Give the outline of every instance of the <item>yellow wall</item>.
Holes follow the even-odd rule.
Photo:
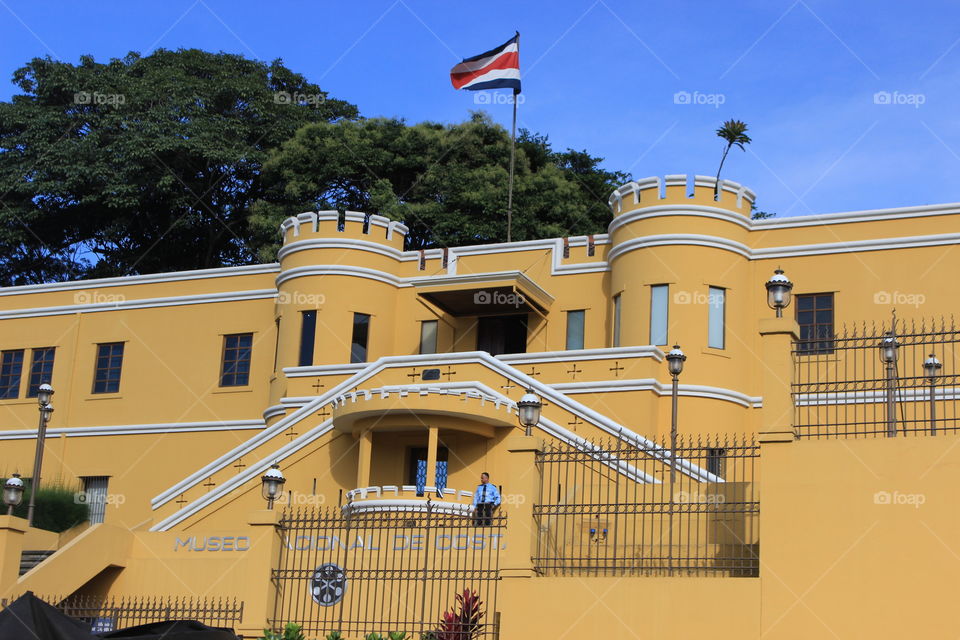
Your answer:
[[[30,475],[37,415],[36,400],[24,397],[31,348],[56,346],[54,406],[44,461],[44,479],[110,476],[108,524],[136,531],[137,562],[89,588],[113,594],[175,589],[170,580],[146,583],[147,550],[175,535],[232,531],[263,505],[259,476],[271,462],[281,464],[292,506],[336,508],[362,475],[358,435],[372,427],[371,485],[404,485],[407,447],[427,445],[427,428],[435,425],[451,454],[448,487],[470,490],[483,470],[508,492],[534,496],[507,444],[517,430],[513,404],[529,384],[548,399],[542,415],[558,428],[535,434],[549,441],[563,433],[593,440],[635,435],[661,440],[670,429],[670,380],[662,354],[678,342],[689,357],[680,380],[680,434],[748,434],[788,424],[790,416],[763,414],[762,404],[789,415],[789,357],[786,340],[765,357],[761,331],[771,317],[763,284],[778,266],[796,283],[793,294],[834,292],[836,324],[885,322],[895,306],[901,318],[947,315],[960,259],[949,233],[960,224],[960,208],[946,205],[756,221],[749,220],[752,191],[727,181],[715,202],[713,179],[671,176],[626,184],[613,195],[610,233],[596,236],[594,255],[588,255],[586,237],[571,238],[568,258],[559,239],[449,249],[420,252],[403,251],[404,225],[381,218],[348,212],[341,232],[335,212],[306,213],[284,222],[278,264],[0,289],[0,350],[27,349],[19,397],[0,401],[0,472]],[[607,592],[629,628],[658,637],[687,637],[729,626],[732,636],[752,638],[761,622],[772,637],[822,636],[824,618],[837,626],[839,638],[908,627],[894,620],[894,601],[924,587],[919,567],[949,584],[951,518],[947,490],[955,483],[950,448],[937,465],[928,464],[949,439],[807,443],[765,446],[763,462],[763,576],[758,580],[520,579],[503,584],[504,624],[521,625],[519,602],[534,600],[544,624],[586,632],[600,624],[602,608],[550,616],[551,603]],[[475,291],[506,282],[543,290],[544,318],[531,313],[526,355],[475,355],[477,319],[485,310],[455,318],[420,295],[429,286]],[[218,386],[224,334],[254,333],[250,383],[237,389]],[[120,392],[91,394],[96,343],[125,342]],[[669,284],[669,344],[650,345],[650,285]],[[918,511],[883,509],[866,500],[888,477],[891,491],[921,491],[932,498]],[[726,289],[725,348],[707,346],[708,292],[711,285]],[[235,577],[210,584],[201,566],[178,558],[169,567],[188,584],[229,594]],[[367,363],[349,364],[352,317],[357,312],[371,315]],[[317,333],[311,367],[298,367],[301,312],[317,310]],[[565,352],[566,311],[586,309],[584,350]],[[418,356],[421,321],[439,320],[438,355]],[[854,628],[850,612],[879,603],[884,612],[873,626]],[[613,350],[613,297],[622,300],[620,347]],[[915,562],[904,560],[902,540],[927,540]],[[353,424],[349,416],[366,402],[380,413]],[[700,616],[681,615],[687,600],[707,602]],[[834,567],[859,528],[870,532]],[[943,595],[930,598],[922,610],[948,610]],[[424,383],[420,374],[436,367],[444,372],[438,382]],[[421,395],[430,386],[459,396]],[[771,379],[772,361],[783,376]]]

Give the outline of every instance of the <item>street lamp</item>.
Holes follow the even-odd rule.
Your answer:
[[[666,355],[668,370],[672,377],[672,407],[670,441],[670,492],[671,508],[669,514],[669,541],[668,545],[669,557],[669,574],[673,575],[673,549],[672,545],[673,535],[673,502],[676,498],[675,491],[676,469],[675,465],[677,440],[678,390],[678,378],[682,372],[686,356],[681,350],[679,345],[675,345]]]
[[[540,418],[542,406],[542,401],[533,393],[532,389],[528,389],[517,404],[518,414],[518,418],[520,425],[524,427],[526,436],[532,435],[532,430],[534,426],[538,425]]]
[[[784,274],[783,270],[778,268],[770,279],[765,284],[767,291],[767,302],[769,307],[776,310],[776,317],[782,317],[782,310],[790,305],[791,297],[791,292],[794,285]]]
[[[3,488],[3,500],[7,507],[7,516],[12,515],[15,507],[20,505],[22,501],[22,497],[24,489],[24,484],[19,475],[15,473],[12,477],[7,480]]]
[[[887,437],[896,437],[896,426],[895,383],[899,344],[897,340],[894,331],[889,331],[877,346],[880,359],[885,365],[887,429]]]
[[[39,419],[33,473],[31,480],[30,495],[27,514],[28,526],[32,526],[35,508],[35,498],[40,488],[42,462],[46,431],[46,426],[54,410],[51,401],[54,391],[51,385],[44,383],[39,386],[37,395],[39,414]]]
[[[286,480],[281,471],[278,464],[273,464],[261,478],[262,486],[262,495],[267,501],[269,510],[272,510],[274,502],[280,494],[283,486]]]
[[[923,364],[924,374],[930,384],[929,401],[930,407],[929,411],[930,415],[930,423],[931,435],[936,434],[936,424],[935,385],[939,372],[943,365],[935,356],[932,352]]]

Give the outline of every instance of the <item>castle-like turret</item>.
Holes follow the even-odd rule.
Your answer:
[[[321,211],[302,213],[281,223],[283,245],[278,253],[280,272],[277,277],[278,294],[276,311],[279,333],[277,364],[278,374],[286,367],[366,359],[363,351],[392,354],[394,334],[393,326],[399,268],[407,227],[384,217],[356,212]],[[360,324],[355,331],[366,332],[368,342],[365,349],[352,349],[356,321]],[[285,393],[285,378],[278,375],[270,399],[275,402]],[[313,349],[309,344],[309,333],[313,334]]]
[[[747,316],[758,287],[750,281],[748,241],[750,215],[755,196],[751,190],[733,181],[722,180],[718,191],[715,178],[706,176],[668,175],[664,178],[650,177],[623,185],[610,196],[610,205],[615,218],[608,227],[612,245],[608,258],[611,265],[610,296],[618,301],[621,346],[653,344],[665,346],[680,342],[687,353],[716,354],[719,358],[696,358],[690,369],[702,368],[700,374],[739,377],[736,361],[745,340],[734,335],[749,324]],[[665,332],[661,330],[664,312],[668,314]],[[655,299],[652,288],[660,285],[656,293],[662,298]],[[650,331],[659,319],[658,330]],[[693,371],[689,377],[701,377]]]

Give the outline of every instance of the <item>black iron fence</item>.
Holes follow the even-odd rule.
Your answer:
[[[272,573],[278,593],[272,625],[278,629],[291,622],[301,625],[307,637],[338,631],[350,638],[371,633],[407,632],[415,639],[432,632],[447,632],[445,637],[494,638],[499,634],[496,604],[500,551],[507,544],[505,515],[494,515],[487,526],[476,526],[471,518],[455,513],[445,513],[432,506],[417,512],[381,508],[343,516],[338,508],[291,511],[281,517],[282,546],[278,568]],[[453,614],[446,624],[440,622],[445,614]]]
[[[243,602],[222,598],[158,597],[108,597],[73,595],[68,597],[40,595],[41,599],[68,615],[87,622],[96,634],[138,625],[169,620],[195,620],[214,627],[233,628],[240,623],[243,615]],[[10,602],[5,600],[0,603],[4,607]]]
[[[757,576],[759,568],[759,495],[755,480],[760,447],[750,436],[717,438],[680,437],[675,445],[676,458],[671,458],[669,441],[631,443],[618,439],[576,447],[562,443],[550,444],[536,457],[541,473],[541,494],[533,512],[539,531],[534,567],[544,575]]]
[[[906,322],[893,317],[888,324],[847,328],[835,335],[795,343],[793,350],[795,374],[792,392],[795,406],[794,427],[799,438],[870,437],[934,434],[960,431],[957,355],[960,347],[960,329],[953,320]]]

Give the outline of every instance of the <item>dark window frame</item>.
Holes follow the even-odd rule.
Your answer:
[[[797,345],[797,352],[801,355],[829,355],[835,352],[836,302],[835,292],[818,292],[820,293],[798,294],[794,296],[796,309],[795,317],[800,330],[799,341]],[[830,312],[830,323],[818,321],[817,317],[820,312]],[[813,304],[810,309],[801,309],[804,300],[812,300]],[[802,314],[811,313],[812,321],[801,323]],[[828,307],[819,305],[825,300],[829,301]]]
[[[26,397],[30,398],[37,397],[39,392],[39,386],[43,384],[51,384],[56,352],[56,347],[41,347],[32,349],[27,392]],[[50,354],[49,359],[38,360],[38,354],[43,355]]]
[[[243,333],[227,334],[223,335],[221,365],[219,383],[219,387],[239,387],[248,386],[249,382],[252,359],[253,333],[248,331]]]
[[[91,393],[95,394],[118,393],[122,377],[122,369],[125,346],[124,342],[97,343],[97,351],[92,389]],[[111,376],[116,370],[116,378]],[[106,352],[107,348],[111,351]]]
[[[19,397],[20,389],[22,382],[23,374],[24,349],[11,349],[0,352],[0,399],[4,400],[15,399]],[[11,361],[7,362],[10,356]]]
[[[299,313],[301,313],[301,324],[300,341],[298,359],[298,366],[313,366],[316,332],[317,310],[304,310]]]
[[[350,363],[363,363],[368,361],[369,351],[369,343],[370,327],[372,315],[354,311],[352,319],[352,327],[350,349]]]

